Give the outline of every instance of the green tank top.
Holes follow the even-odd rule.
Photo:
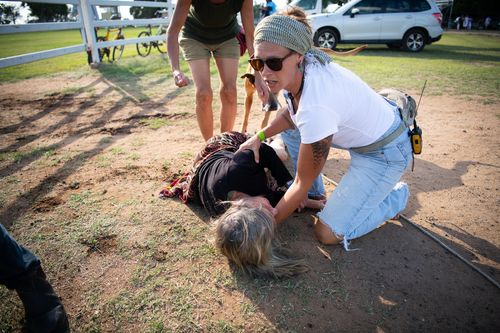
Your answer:
[[[243,0],[228,0],[219,4],[215,4],[208,0],[192,0],[191,6],[182,31],[182,37],[191,38],[206,44],[218,44],[235,37],[239,30],[239,26],[236,19],[237,13],[241,11]]]

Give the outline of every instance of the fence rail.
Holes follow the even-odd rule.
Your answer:
[[[127,38],[122,40],[104,41],[97,41],[96,28],[121,27],[132,25],[134,26],[161,25],[168,26],[171,17],[173,13],[173,7],[172,0],[165,2],[137,1],[94,0],[27,0],[22,2],[36,3],[65,4],[70,4],[77,7],[77,22],[71,22],[35,23],[8,25],[0,25],[0,34],[8,34],[30,32],[55,31],[64,30],[79,29],[83,43],[66,47],[25,54],[4,58],[0,58],[0,68],[8,67],[72,53],[91,51],[92,55],[92,62],[96,63],[100,62],[98,49],[113,46],[133,44],[162,40],[166,39],[165,34],[153,36],[137,38]],[[96,6],[111,7],[117,7],[121,6],[132,7],[141,7],[166,8],[168,14],[166,18],[137,19],[131,20],[99,20],[95,8]],[[13,1],[21,2],[17,0]]]

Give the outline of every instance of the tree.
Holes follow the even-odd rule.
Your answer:
[[[68,11],[68,6],[64,4],[57,4],[35,3],[26,3],[30,10],[30,18],[36,17],[36,19],[31,21],[38,22],[67,21]]]
[[[20,18],[20,13],[19,8],[13,5],[1,3],[0,6],[0,24],[7,24],[11,23],[16,24],[16,19]]]
[[[477,19],[479,19],[488,16],[494,17],[498,17],[500,13],[500,1],[484,0],[477,0],[473,1],[463,0],[455,0],[453,4],[453,16],[455,17],[461,15],[469,15]]]
[[[151,18],[155,17],[155,13],[161,8],[155,7],[131,7],[129,10],[130,13],[135,19],[140,18]],[[154,0],[154,2],[167,2],[167,0]]]

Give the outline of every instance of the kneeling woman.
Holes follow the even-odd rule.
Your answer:
[[[191,200],[200,202],[212,217],[221,215],[216,221],[216,245],[221,252],[251,276],[285,277],[305,272],[308,268],[304,261],[290,258],[286,250],[280,247],[275,236],[275,206],[285,193],[287,183],[292,177],[273,149],[264,143],[259,146],[260,160],[257,164],[252,150],[243,150],[236,153],[241,143],[246,142],[246,135],[236,132],[226,132],[209,139],[196,158],[191,171],[172,183],[160,193],[164,197],[178,196],[186,203]],[[317,209],[322,208],[322,202],[307,199],[303,206]],[[269,170],[273,179],[268,178],[265,169]]]

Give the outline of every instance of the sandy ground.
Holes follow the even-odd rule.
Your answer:
[[[0,85],[0,185],[0,222],[41,257],[51,280],[66,306],[74,331],[152,331],[151,312],[166,331],[225,331],[221,321],[236,331],[355,332],[447,331],[498,332],[500,325],[500,289],[417,229],[404,221],[392,221],[351,245],[360,251],[346,252],[339,247],[320,246],[312,236],[311,212],[294,214],[280,229],[280,236],[287,246],[310,263],[311,271],[299,277],[275,283],[248,279],[233,271],[224,258],[216,254],[178,258],[168,264],[171,253],[193,244],[199,248],[209,243],[208,216],[196,205],[185,206],[176,200],[162,201],[156,198],[165,178],[184,171],[202,142],[196,123],[192,101],[192,89],[167,91],[162,98],[140,102],[137,93],[120,89],[97,74],[80,77],[61,76]],[[496,281],[500,281],[500,240],[499,207],[500,167],[498,130],[500,113],[500,104],[482,104],[480,98],[465,100],[455,96],[426,96],[421,102],[418,119],[424,133],[423,155],[416,157],[414,169],[404,177],[411,189],[411,199],[404,214]],[[109,301],[127,290],[132,300],[144,286],[131,283],[138,269],[150,265],[161,269],[162,286],[151,290],[142,308],[111,308]],[[0,288],[7,301],[0,304],[1,331],[17,331],[22,323],[22,310],[14,294]],[[117,216],[113,231],[97,238],[97,247],[83,236],[94,229],[81,229],[82,218],[98,213],[106,217]],[[338,182],[350,161],[345,153],[332,149],[325,168],[328,177]],[[190,290],[182,303],[190,306],[190,316],[187,320],[173,302],[174,284],[178,288],[188,281]],[[254,105],[249,131],[255,131],[262,115]],[[167,233],[179,242],[146,242]],[[241,124],[244,94],[240,93],[237,127]],[[229,287],[218,282],[221,274],[235,283]],[[164,125],[155,131],[150,125],[156,120]],[[243,311],[240,304],[250,304],[252,311]],[[94,201],[85,201],[84,193],[90,193]],[[199,229],[204,233],[192,236],[192,232]],[[75,198],[83,198],[81,207]]]

